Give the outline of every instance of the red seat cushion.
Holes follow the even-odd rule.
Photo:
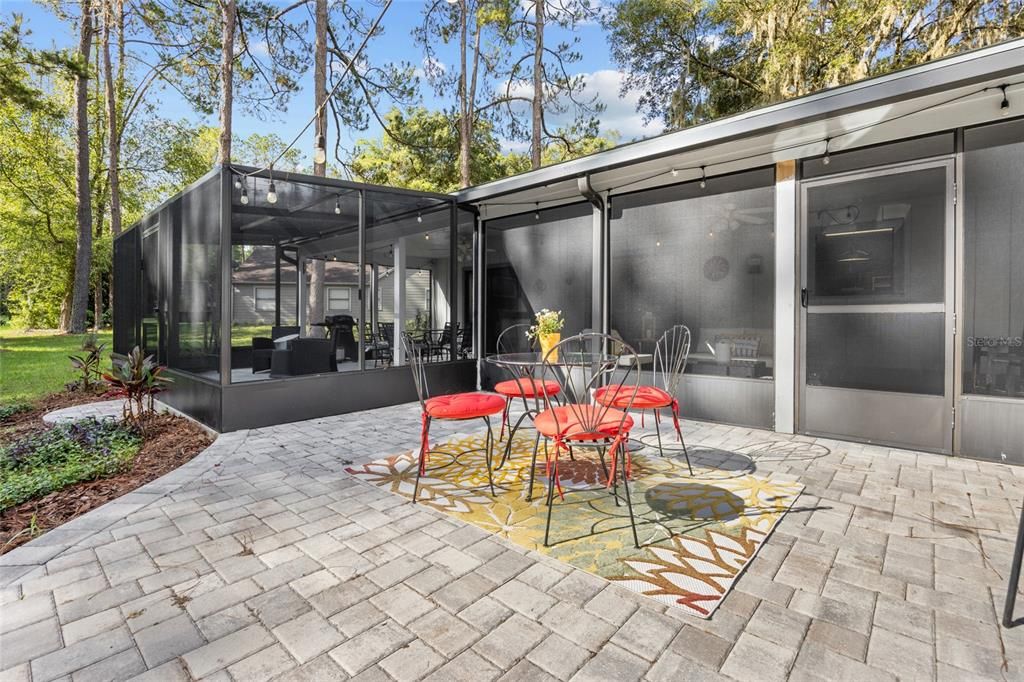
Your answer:
[[[557,381],[551,380],[542,381],[537,379],[532,379],[525,378],[517,380],[508,380],[497,383],[494,390],[501,395],[512,397],[535,397],[539,395],[554,395],[560,392],[560,386]]]
[[[631,417],[618,410],[588,405],[558,406],[542,412],[535,418],[535,426],[540,433],[549,438],[555,438],[559,433],[565,440],[596,440],[615,437],[619,433],[620,427],[624,431],[629,431],[634,423]]]
[[[438,396],[430,398],[425,401],[425,408],[428,415],[433,418],[458,420],[485,417],[503,412],[505,405],[505,398],[496,394],[483,392],[471,392]]]
[[[606,386],[595,390],[595,399],[598,403],[622,409],[629,407],[633,409],[654,409],[672,406],[673,398],[668,392],[653,386]],[[635,396],[630,405],[630,398],[634,393],[635,389]]]

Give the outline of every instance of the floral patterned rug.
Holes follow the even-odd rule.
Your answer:
[[[603,484],[605,477],[596,449],[574,447],[575,462],[563,454],[559,467],[564,499],[554,496],[549,547],[544,547],[547,481],[541,444],[532,501],[528,501],[529,467],[534,441],[533,432],[521,432],[513,442],[510,460],[493,474],[497,495],[489,495],[483,435],[457,438],[432,446],[427,473],[421,480],[417,502],[445,512],[528,549],[545,554],[700,617],[710,616],[804,487],[797,482],[756,474],[753,457],[690,445],[695,475],[690,477],[683,458],[661,457],[649,448],[633,454],[631,495],[641,547],[634,547],[627,508]],[[353,476],[411,499],[416,477],[415,454],[410,451],[346,470]]]

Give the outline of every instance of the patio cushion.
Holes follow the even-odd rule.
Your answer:
[[[597,440],[615,437],[619,432],[621,424],[622,431],[629,432],[634,423],[631,417],[618,410],[588,405],[558,406],[542,412],[535,418],[535,427],[543,435],[550,438],[560,437],[566,440]],[[601,421],[595,425],[596,420]]]
[[[543,380],[523,378],[519,380],[508,380],[497,383],[494,390],[501,395],[513,397],[535,397],[539,395],[554,395],[560,392],[560,386],[558,382],[553,380]]]
[[[652,409],[670,407],[673,403],[673,398],[668,392],[653,386],[641,386],[637,388],[630,386],[606,386],[595,390],[595,400],[601,404],[624,409],[630,406],[630,397],[636,392],[631,405],[632,409]]]
[[[456,394],[438,396],[430,398],[425,401],[426,412],[431,418],[459,420],[483,417],[501,413],[505,407],[505,398],[496,394],[483,392],[469,392]]]

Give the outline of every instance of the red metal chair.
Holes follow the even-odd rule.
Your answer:
[[[555,395],[561,390],[557,381],[550,380],[546,382],[528,374],[522,373],[511,379],[499,382],[494,387],[495,392],[505,397],[505,406],[502,416],[502,424],[499,440],[504,439],[504,433],[508,420],[509,413],[513,400],[519,399],[523,400],[524,412],[509,430],[509,446],[523,420],[533,414],[528,402],[533,399],[535,408],[539,408],[541,398],[545,395]],[[527,324],[517,324],[507,328],[500,333],[496,341],[497,353],[502,354],[521,352],[528,352],[534,350],[526,334],[531,326]]]
[[[492,497],[495,493],[492,471],[492,455],[494,440],[490,417],[503,412],[505,401],[500,395],[484,392],[468,392],[430,397],[422,354],[425,348],[417,342],[407,333],[403,333],[401,337],[407,360],[411,370],[422,412],[421,440],[417,475],[412,502],[416,502],[421,477],[426,473],[426,464],[431,450],[429,443],[429,430],[431,422],[435,420],[462,421],[481,419],[487,424],[487,434],[485,444],[485,455],[488,471],[488,481]]]
[[[606,386],[598,389],[595,393],[595,399],[598,403],[619,409],[628,409],[627,404],[642,411],[650,410],[654,412],[656,430],[660,455],[665,456],[660,430],[660,410],[671,409],[674,427],[682,446],[691,477],[693,473],[679,421],[680,408],[676,395],[687,363],[691,342],[691,331],[684,325],[676,325],[667,330],[659,339],[655,348],[653,371],[653,385],[641,385],[635,393],[631,391],[627,393],[616,392],[612,386]]]
[[[639,548],[639,543],[629,490],[630,459],[626,443],[634,423],[628,412],[633,402],[628,398],[639,389],[639,371],[638,358],[632,348],[608,335],[591,332],[573,336],[558,343],[545,357],[543,379],[551,378],[559,384],[564,403],[559,405],[553,401],[554,394],[544,394],[545,409],[533,420],[538,433],[545,438],[545,456],[548,481],[547,501],[548,507],[544,545],[548,546],[554,495],[556,488],[560,499],[565,499],[559,479],[559,454],[568,451],[572,444],[596,447],[606,476],[606,487],[613,488],[617,505],[619,500],[617,475],[621,475],[635,544]],[[622,408],[591,401],[591,394],[602,387],[610,388],[623,398],[624,404]],[[532,493],[538,448],[534,448],[529,488]],[[604,461],[606,453],[611,461],[610,472]],[[553,455],[548,447],[548,442],[553,442]]]

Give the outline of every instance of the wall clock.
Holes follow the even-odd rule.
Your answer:
[[[703,270],[705,278],[711,281],[719,281],[725,278],[728,274],[730,268],[729,261],[725,258],[721,256],[713,256],[704,263]]]

